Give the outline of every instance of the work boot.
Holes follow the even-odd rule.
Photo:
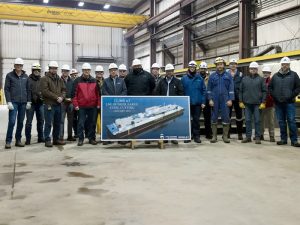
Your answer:
[[[53,140],[53,145],[65,145],[66,143],[62,140],[55,140],[54,142]]]
[[[295,142],[291,144],[291,146],[296,147],[300,147],[300,143],[296,142]]]
[[[5,149],[11,149],[11,144],[10,143],[6,143],[5,145]]]
[[[243,136],[240,132],[238,135],[238,140],[243,140]]]
[[[83,140],[79,140],[77,146],[83,146]]]
[[[252,142],[251,137],[249,138],[247,137],[240,142],[242,143],[248,143]]]
[[[176,140],[172,140],[171,143],[173,144],[178,145],[178,141]]]
[[[261,135],[260,138],[260,140],[264,140],[264,135]]]
[[[255,140],[255,144],[261,144],[261,140],[258,136]]]
[[[287,141],[286,141],[281,140],[277,142],[277,145],[287,145]]]
[[[223,135],[222,139],[223,137],[223,142],[226,143],[230,143],[230,140],[228,139],[228,135],[230,127],[230,125],[229,124],[225,124],[224,126],[223,124]]]
[[[91,139],[90,141],[89,139],[89,144],[93,145],[97,145],[98,144],[95,140]]]
[[[25,145],[30,145],[31,143],[31,141],[30,140],[26,140],[25,143]]]
[[[190,143],[192,141],[190,140],[184,140],[184,143]]]
[[[25,146],[19,139],[17,142],[16,140],[15,146],[18,147],[25,147]]]
[[[71,136],[72,137],[68,137],[67,140],[68,141],[76,141],[76,138],[75,138]]]
[[[212,131],[213,135],[212,133],[212,138],[210,142],[212,143],[216,143],[217,141],[217,124],[212,124]]]
[[[211,134],[207,134],[209,135],[206,135],[206,139],[210,139],[208,140],[212,139],[212,135]]]
[[[274,136],[270,136],[270,142],[275,142],[275,140]]]
[[[113,143],[114,142],[108,141],[103,141],[103,145],[108,145]]]
[[[194,140],[195,143],[201,143],[200,137],[195,137]]]
[[[45,141],[45,139],[43,138],[39,139],[38,138],[38,143],[44,143]]]
[[[45,143],[45,147],[53,147],[53,143],[52,145],[51,141],[46,141]]]

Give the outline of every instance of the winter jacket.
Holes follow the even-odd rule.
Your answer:
[[[155,80],[153,76],[149,73],[143,70],[140,73],[136,74],[132,72],[127,75],[124,80],[126,84],[127,90],[127,94],[130,96],[137,96],[152,95],[153,92],[155,87]]]
[[[235,99],[234,90],[234,85],[232,76],[226,71],[224,71],[221,75],[217,72],[213,72],[210,76],[208,82],[207,92],[207,96],[208,100],[226,102],[230,100],[234,100]]]
[[[181,80],[183,85],[184,93],[186,96],[190,96],[190,104],[193,105],[198,105],[205,104],[206,102],[206,87],[203,79],[199,74],[195,74],[194,76],[189,73],[187,73],[187,74],[183,76]]]
[[[95,78],[89,76],[89,78],[84,78],[83,75],[79,77],[74,81],[73,89],[73,93],[72,95],[73,97],[72,102],[75,108],[77,107],[82,108],[87,108],[100,107],[100,94],[99,87]]]
[[[42,94],[44,101],[45,104],[49,105],[53,105],[58,104],[57,99],[58,97],[62,97],[64,100],[66,93],[66,87],[63,81],[57,74],[55,75],[49,74],[51,73],[46,73],[46,75],[45,76],[41,78],[41,88]]]
[[[29,75],[29,80],[28,78],[29,85],[31,92],[31,102],[34,104],[42,104],[43,102],[42,94],[41,89],[41,76],[35,76],[34,74],[30,74],[32,75]]]
[[[21,76],[19,76],[15,73],[15,69],[13,71],[7,74],[6,76],[4,89],[6,101],[9,102],[13,102],[22,103],[31,102],[31,92],[28,80],[28,75],[23,70]]]
[[[127,90],[124,79],[117,77],[115,77],[115,86],[114,84],[114,80],[110,77],[105,79],[103,84],[102,87],[102,95],[118,95],[122,96],[123,95],[127,95]]]
[[[71,77],[69,77],[65,80],[62,76],[61,78],[63,81],[66,87],[66,97],[67,99],[71,99],[72,98],[73,88],[74,80],[71,79]]]
[[[184,95],[184,91],[183,89],[182,82],[178,79],[174,77],[173,76],[168,84],[168,80],[165,76],[165,78],[161,79],[159,83],[157,85],[155,91],[155,95],[168,96],[180,96]],[[168,90],[168,86],[169,88],[169,93]]]
[[[291,103],[295,102],[295,98],[300,92],[300,80],[298,74],[295,72],[290,70],[287,74],[284,74],[280,71],[273,75],[269,87],[270,93],[273,98],[275,103]]]
[[[270,93],[269,86],[269,85],[271,81],[271,77],[267,77],[269,78],[264,78],[267,92],[266,101],[266,108],[269,108],[274,106],[274,101]]]
[[[235,100],[239,101],[239,95],[240,85],[243,78],[243,74],[239,71],[237,69],[233,77],[234,86]],[[232,71],[228,70],[228,73],[231,74],[231,72]]]
[[[245,104],[251,104],[260,105],[261,103],[265,103],[266,99],[266,96],[267,92],[265,82],[263,78],[257,74],[253,76],[249,75],[245,76],[242,80],[240,87],[239,96],[239,101],[243,102]]]

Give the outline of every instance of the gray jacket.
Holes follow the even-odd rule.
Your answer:
[[[267,89],[263,78],[257,74],[253,76],[247,75],[249,76],[244,76],[242,80],[240,85],[239,96],[239,101],[243,102],[245,104],[254,104],[258,105],[265,102],[266,100]]]
[[[7,103],[8,102],[13,102],[22,103],[31,102],[31,92],[28,77],[28,75],[23,70],[21,76],[18,76],[15,72],[15,70],[14,70],[6,75],[4,90]]]
[[[114,80],[110,77],[105,79],[103,84],[102,87],[102,95],[127,95],[127,90],[124,79],[122,79],[118,77],[115,78],[115,86],[114,84]]]

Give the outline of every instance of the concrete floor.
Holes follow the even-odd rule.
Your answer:
[[[115,145],[105,147],[101,145],[93,146],[87,144],[78,148],[75,143],[68,143],[65,147],[48,149],[40,144],[34,144],[29,147],[7,151],[3,150],[6,127],[6,110],[1,110],[0,114],[2,123],[0,125],[0,225],[119,225],[256,225],[299,225],[300,217],[300,151],[290,146],[280,147],[265,141],[261,146],[253,144],[242,145],[234,138],[231,144],[226,145],[221,142],[211,144],[205,140],[201,145],[180,143],[177,148],[169,144],[164,150],[160,150],[154,145],[148,146],[140,144],[135,151]],[[16,170],[15,185],[12,196],[12,176],[15,153],[16,155]]]

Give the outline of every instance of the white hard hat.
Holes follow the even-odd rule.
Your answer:
[[[254,68],[258,69],[259,67],[258,63],[256,62],[251,62],[249,66],[249,68]]]
[[[14,64],[17,65],[15,64],[20,65],[24,65],[24,62],[22,58],[16,58]]]
[[[154,63],[151,68],[156,68],[160,69],[160,65],[158,63]]]
[[[132,63],[132,67],[133,66],[141,65],[141,61],[138,59],[134,59]]]
[[[39,63],[33,63],[31,69],[34,70],[41,70],[41,67]]]
[[[201,62],[199,66],[200,69],[207,69],[207,63],[205,62]]]
[[[49,72],[49,66],[45,66],[45,71],[43,72]]]
[[[272,72],[270,67],[268,66],[264,66],[262,70],[262,72],[270,72],[271,73]]]
[[[282,64],[290,64],[290,59],[287,57],[283,57],[280,62]]]
[[[111,63],[109,66],[109,70],[112,69],[118,69],[118,67],[115,63]]]
[[[91,65],[88,63],[83,63],[82,68],[82,70],[87,69],[87,70],[91,70]]]
[[[189,67],[192,66],[193,66],[197,67],[197,63],[194,61],[190,61],[188,65]]]
[[[75,69],[72,69],[70,73],[70,74],[74,74],[79,72]]]
[[[167,64],[165,67],[165,71],[174,70],[174,66],[171,64]]]
[[[49,68],[51,67],[58,68],[58,63],[55,61],[50,61],[49,66],[48,64]]]
[[[123,70],[127,71],[127,69],[126,65],[122,64],[119,66],[119,70]]]
[[[104,72],[103,66],[99,65],[97,66],[96,67],[95,72]]]
[[[65,70],[70,71],[70,66],[65,64],[65,65],[62,66],[61,70]]]
[[[237,59],[233,59],[235,58],[231,59],[230,60],[229,64],[233,63],[237,64],[238,63]]]

